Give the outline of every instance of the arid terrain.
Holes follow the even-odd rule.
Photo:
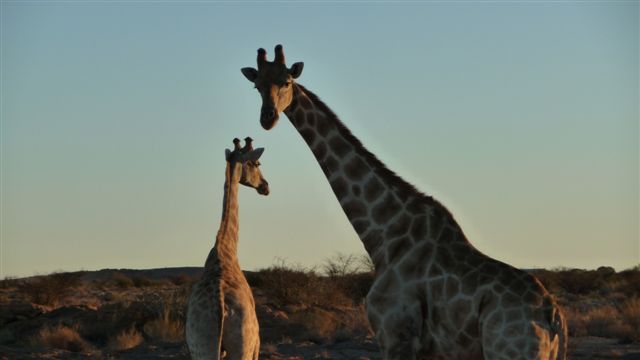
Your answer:
[[[60,273],[20,279],[5,279],[0,282],[0,359],[190,359],[184,340],[184,318],[186,302],[191,286],[200,273],[201,268],[170,268],[147,270],[105,270],[89,272]],[[261,359],[381,359],[364,315],[363,298],[372,282],[372,275],[357,257],[339,255],[316,268],[309,269],[283,263],[255,272],[246,273],[255,295],[261,331]],[[606,267],[591,271],[570,269],[532,270],[558,298],[567,313],[570,329],[570,359],[640,359],[640,267],[619,272]]]

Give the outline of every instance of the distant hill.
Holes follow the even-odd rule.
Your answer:
[[[99,280],[104,280],[112,278],[115,273],[123,274],[132,277],[138,276],[147,278],[151,280],[158,280],[170,278],[182,275],[186,275],[193,278],[201,275],[203,268],[201,267],[173,267],[171,268],[139,269],[141,270],[131,269],[103,269],[95,271],[83,271],[84,275],[83,278],[90,281]]]

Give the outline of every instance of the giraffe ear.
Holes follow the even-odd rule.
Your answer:
[[[290,74],[294,79],[297,78],[301,75],[304,65],[304,63],[302,62],[295,62],[291,67],[289,71]]]
[[[225,160],[228,161],[230,156],[231,152],[229,149],[225,149]]]
[[[251,82],[255,82],[256,78],[257,80],[258,73],[256,69],[250,67],[246,67],[241,69],[242,74]]]
[[[264,149],[265,148],[258,148],[245,154],[243,158],[244,161],[255,161],[259,159],[263,153]]]

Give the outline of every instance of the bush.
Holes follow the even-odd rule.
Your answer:
[[[118,272],[117,272],[112,275],[111,280],[112,283],[119,288],[123,288],[124,289],[129,288],[135,286],[134,281],[128,276],[122,273]]]
[[[167,298],[161,298],[161,308],[158,317],[145,323],[143,327],[144,332],[150,339],[173,343],[185,341],[185,323],[186,315],[187,295],[185,291],[181,291],[170,294]]]
[[[70,289],[79,287],[83,273],[78,272],[74,273],[54,273],[50,275],[37,277],[23,280],[18,283],[18,290],[26,296],[32,303],[49,306],[57,306],[62,298],[67,295]]]
[[[32,345],[50,349],[52,348],[65,350],[73,352],[88,352],[93,350],[93,347],[82,338],[76,330],[76,329],[61,325],[54,327],[43,327],[36,336],[31,339]]]
[[[107,347],[113,351],[121,351],[130,349],[136,347],[144,341],[143,336],[133,327],[128,330],[124,330],[116,336],[109,340]]]
[[[628,336],[630,341],[640,342],[640,297],[635,297],[628,300],[621,306],[621,310],[622,316],[628,325],[630,330]]]

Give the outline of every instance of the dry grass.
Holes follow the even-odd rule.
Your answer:
[[[54,327],[45,327],[41,329],[37,335],[32,338],[30,342],[33,346],[42,347],[50,349],[60,349],[75,352],[88,352],[94,350],[92,346],[80,336],[76,329],[62,325],[59,325]]]
[[[130,349],[135,347],[141,344],[144,340],[142,334],[132,327],[131,329],[123,331],[119,334],[109,340],[107,347],[109,350],[116,351],[121,351]]]
[[[570,309],[566,311],[571,336],[596,336],[610,338],[616,338],[622,340],[633,340],[634,332],[636,337],[638,330],[635,330],[618,308],[610,305],[606,305],[588,310],[584,312]]]
[[[184,324],[183,322],[172,318],[169,312],[164,312],[160,317],[145,324],[143,329],[145,334],[151,338],[151,339],[158,340],[165,342],[179,342],[184,341]]]
[[[146,322],[143,327],[143,331],[150,339],[173,343],[185,341],[185,314],[187,295],[186,291],[180,291],[171,294],[160,299],[161,303],[161,307],[159,315],[156,319]]]
[[[622,315],[623,319],[627,322],[631,331],[629,335],[630,340],[640,342],[640,297],[635,297],[628,300],[622,305],[621,310]]]

